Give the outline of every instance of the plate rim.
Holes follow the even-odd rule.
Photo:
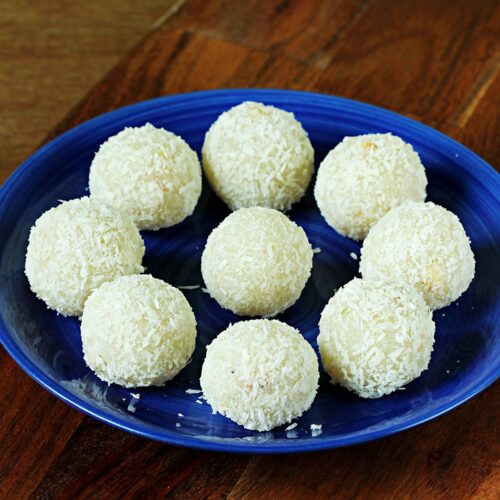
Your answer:
[[[172,445],[215,451],[242,453],[281,454],[316,451],[341,447],[372,441],[404,431],[437,418],[469,400],[493,384],[500,376],[500,366],[489,375],[463,394],[419,416],[393,426],[357,435],[304,440],[300,439],[274,444],[267,442],[217,442],[179,433],[174,430],[164,429],[160,432],[141,429],[141,425],[130,422],[124,423],[75,395],[50,378],[28,358],[21,348],[9,335],[2,316],[0,314],[0,342],[19,367],[31,378],[55,396],[76,409],[104,423],[136,435]],[[113,121],[123,114],[149,110],[167,103],[185,102],[186,100],[239,98],[259,100],[271,98],[275,101],[281,96],[296,103],[303,100],[311,106],[311,98],[316,98],[325,106],[329,105],[352,114],[356,110],[361,116],[372,115],[371,119],[379,118],[386,119],[391,123],[417,132],[426,133],[456,149],[457,154],[465,156],[481,169],[481,181],[490,181],[489,188],[495,195],[498,203],[500,190],[500,176],[491,165],[474,152],[454,139],[431,127],[401,114],[368,103],[324,93],[264,88],[232,88],[181,93],[158,97],[123,106],[99,115],[74,126],[45,144],[33,153],[9,176],[0,188],[0,212],[7,196],[24,172],[43,155],[74,135],[84,133],[87,128],[93,129],[97,125],[103,122]]]

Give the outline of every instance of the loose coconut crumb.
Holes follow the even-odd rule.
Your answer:
[[[134,413],[136,410],[136,405],[138,401],[137,399],[133,398],[129,401],[129,403],[127,409],[129,412]]]
[[[185,417],[184,416],[184,414],[180,413],[178,413],[178,417],[181,418]]]
[[[194,389],[192,389],[188,388],[185,392],[188,394],[198,394],[202,393],[202,390]]]
[[[318,254],[322,252],[322,249],[319,247],[314,248],[312,250],[313,254]]]
[[[285,431],[289,431],[294,429],[296,428],[298,424],[297,423],[294,423],[290,424],[287,428],[286,426]]]
[[[200,285],[178,285],[177,288],[179,289],[190,290],[194,290],[200,288]]]
[[[136,399],[140,399],[141,395],[138,393],[131,393],[131,396]]]
[[[358,255],[356,253],[352,252],[351,251],[350,256],[352,259],[357,261],[358,259]]]
[[[311,430],[311,435],[312,437],[316,437],[322,434],[322,424],[311,424],[310,428]]]

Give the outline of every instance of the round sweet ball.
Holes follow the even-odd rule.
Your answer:
[[[363,277],[386,279],[393,281],[402,281],[416,288],[424,297],[429,306],[433,309],[442,308],[457,299],[469,286],[474,276],[475,268],[475,261],[470,242],[458,217],[446,209],[431,202],[423,203],[408,202],[392,210],[377,223],[371,230],[363,245],[360,268]]]
[[[207,179],[218,196],[233,210],[245,207],[260,206],[283,210],[288,209],[303,196],[309,184],[313,171],[314,152],[307,134],[292,113],[267,105],[256,102],[244,102],[219,116],[206,135],[202,152],[204,169]]]
[[[358,240],[364,239],[372,226],[391,209],[406,201],[425,201],[427,181],[425,171],[418,155],[411,146],[400,138],[389,134],[369,134],[352,137],[347,137],[330,152],[320,165],[314,191],[318,207],[329,225],[342,235]]]
[[[323,365],[334,383],[337,383],[365,398],[377,398],[393,392],[418,377],[428,366],[433,348],[435,327],[431,311],[419,293],[405,284],[396,284],[378,280],[354,279],[339,290],[330,300],[322,312],[319,325],[320,331],[318,342]]]
[[[89,185],[91,196],[129,214],[140,229],[154,230],[175,225],[193,213],[201,192],[201,168],[196,154],[182,138],[162,128],[157,128],[150,124],[139,127],[126,128],[101,145],[92,162],[90,170]]]
[[[148,275],[125,276],[104,284],[93,293],[86,302],[82,317],[81,332],[84,357],[87,364],[101,380],[127,387],[158,386],[171,379],[189,362],[195,346],[196,330],[195,316],[187,300],[179,290],[160,280]]]
[[[214,411],[223,415],[250,430],[266,431],[297,418],[311,406],[317,392],[319,373],[317,357],[313,349],[296,329],[280,321],[259,319],[239,322],[231,326],[217,336],[207,349],[200,380],[204,396]]]
[[[222,307],[242,316],[260,316],[271,317],[283,311],[297,301],[310,275],[312,266],[312,249],[304,231],[286,216],[277,210],[259,207],[241,209],[229,215],[209,236],[202,257],[201,268],[204,281],[209,293]]]
[[[136,226],[128,215],[89,198],[86,197],[65,202],[44,213],[31,229],[26,257],[25,272],[32,291],[51,308],[66,316],[81,316],[84,304],[89,295],[104,282],[113,280],[119,276],[140,273],[144,270],[141,264],[145,249],[143,241]]]

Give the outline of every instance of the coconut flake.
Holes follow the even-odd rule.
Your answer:
[[[314,165],[314,151],[306,133],[293,114],[277,108],[254,102],[245,102],[221,114],[207,132],[202,151],[204,171],[216,194],[234,210],[251,206],[261,206],[284,210],[288,209],[303,196],[312,176]]]
[[[324,308],[319,322],[320,332],[318,340],[323,365],[334,381],[365,398],[376,398],[393,392],[418,376],[429,364],[434,338],[435,328],[431,312],[420,294],[413,288],[403,284],[390,283],[379,280],[371,280],[355,278],[339,290]]]
[[[363,278],[373,278],[404,282],[416,288],[424,297],[431,309],[439,309],[452,303],[467,289],[475,274],[475,259],[466,233],[458,217],[446,209],[431,202],[422,203],[406,202],[387,213],[370,231],[363,244],[360,270]]]
[[[209,236],[202,257],[201,267],[204,281],[212,297],[223,307],[239,315],[271,317],[285,310],[297,301],[311,273],[313,254],[305,232],[301,228],[282,213],[272,209],[260,207],[242,208],[229,215]]]
[[[171,226],[180,222],[192,214],[201,192],[201,169],[197,155],[182,138],[164,129],[145,124],[139,127],[128,127],[111,137],[101,145],[92,162],[89,177],[89,184],[91,196],[130,215],[140,229],[157,229]]]
[[[393,208],[408,200],[425,201],[427,180],[424,167],[419,157],[410,144],[404,142],[401,138],[388,134],[368,134],[354,137],[347,137],[329,152],[319,167],[314,193],[320,211],[328,223],[341,234],[357,240],[363,240],[375,223]]]
[[[316,394],[319,376],[317,356],[312,348],[297,330],[278,320],[259,320],[239,321],[219,334],[208,347],[202,370],[200,381],[203,392],[213,410],[218,412],[250,430],[266,431],[296,419],[309,408]]]

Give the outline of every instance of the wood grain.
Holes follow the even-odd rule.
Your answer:
[[[372,1],[313,0],[304,2],[285,0],[262,2],[258,0],[251,0],[244,2],[235,2],[231,0],[217,0],[209,2],[202,0],[194,0],[183,5],[169,21],[166,27],[173,28],[180,27],[190,31],[194,31],[212,38],[219,39],[276,55],[283,55],[295,60],[311,64],[322,69],[329,59],[325,49],[333,45],[335,41],[343,32],[345,28],[353,24],[357,18]]]
[[[279,460],[271,457],[262,457],[253,459],[231,492],[231,498],[272,498],[280,495],[286,498],[305,498],[310,495],[322,498],[340,496],[347,498],[444,498],[471,498],[481,488],[484,493],[498,494],[500,471],[490,460],[490,455],[486,451],[489,430],[495,427],[495,418],[500,410],[499,398],[494,399],[492,391],[481,396],[476,400],[435,422],[383,441],[335,451],[285,457]],[[489,406],[489,415],[480,423],[476,420],[475,410],[486,401]],[[458,438],[456,434],[457,427],[462,429]],[[462,476],[467,470],[467,482]]]
[[[365,100],[413,116],[452,135],[494,164],[498,164],[500,123],[497,115],[500,108],[499,43],[500,4],[496,1],[469,2],[461,0],[290,1],[248,2],[188,0],[98,82],[49,134],[48,138],[97,114],[150,97],[209,88],[238,87],[275,87],[314,90]],[[90,497],[265,498],[500,498],[500,393],[498,384],[452,412],[432,422],[384,440],[345,449],[286,457],[244,456],[197,452],[150,442],[103,425],[76,412],[37,387],[2,350],[0,354],[0,381],[5,389],[0,399],[0,498],[86,498]]]
[[[0,8],[0,183],[5,179],[1,174],[14,168],[42,141],[47,132],[63,118],[69,107],[86,92],[151,29],[160,16],[180,5],[183,0],[144,0],[140,2],[115,0],[75,2],[68,0],[33,1],[27,0],[1,0]]]

